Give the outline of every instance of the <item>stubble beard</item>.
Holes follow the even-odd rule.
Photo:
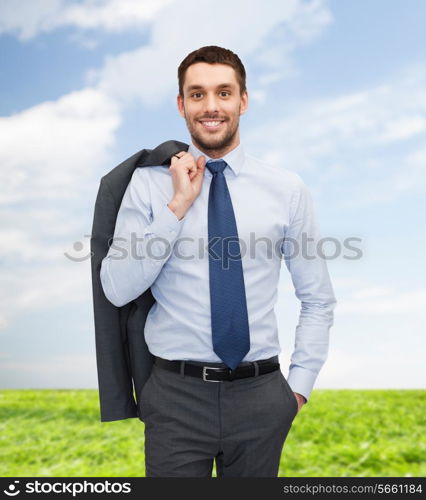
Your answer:
[[[201,150],[212,157],[215,154],[222,154],[222,152],[227,150],[234,140],[238,132],[239,124],[239,116],[234,120],[227,118],[225,119],[225,123],[229,123],[231,120],[231,126],[227,128],[223,136],[217,138],[212,135],[209,139],[208,133],[204,136],[196,130],[199,125],[198,120],[193,122],[185,118],[188,130],[195,145]]]

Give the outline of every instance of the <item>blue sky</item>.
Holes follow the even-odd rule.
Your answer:
[[[361,238],[362,258],[353,262],[342,255],[328,263],[338,303],[330,336],[330,353],[314,387],[405,387],[424,387],[425,313],[426,300],[424,250],[426,242],[424,224],[426,181],[426,5],[422,0],[330,1],[207,1],[203,2],[164,0],[121,0],[89,1],[39,0],[16,2],[0,0],[0,81],[1,237],[0,387],[97,387],[89,260],[77,264],[65,258],[64,252],[79,256],[87,254],[95,199],[100,177],[134,152],[172,138],[189,142],[186,126],[176,109],[177,65],[189,52],[204,45],[221,45],[238,53],[246,67],[250,107],[241,120],[241,139],[248,152],[299,173],[314,195],[322,235],[342,240],[351,237]],[[282,345],[281,361],[287,374],[300,305],[294,295],[288,271],[283,265],[276,311]],[[85,243],[81,252],[72,250],[76,240]]]

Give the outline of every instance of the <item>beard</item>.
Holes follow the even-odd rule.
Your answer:
[[[219,133],[210,133],[207,131],[203,132],[199,130],[200,124],[198,120],[190,120],[185,118],[188,130],[195,145],[199,146],[199,149],[207,153],[219,153],[228,148],[233,142],[238,132],[239,124],[239,115],[231,118],[225,118],[224,124],[225,126],[225,130]],[[202,118],[212,118],[213,120],[218,117],[212,117],[206,116]]]

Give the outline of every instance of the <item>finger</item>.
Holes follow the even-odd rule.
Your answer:
[[[196,170],[198,175],[199,172],[201,175],[205,167],[206,162],[206,158],[203,156],[199,156],[196,162]]]
[[[197,174],[197,170],[196,166],[192,165],[189,171],[189,177],[191,181],[195,178]]]
[[[177,161],[184,157],[187,153],[188,152],[182,151],[179,152],[174,154],[171,158],[171,164],[173,165],[177,163]]]
[[[190,168],[190,176],[194,177],[197,173],[197,164],[194,159],[191,163]]]
[[[196,182],[200,182],[201,183],[204,176],[205,165],[206,163],[206,159],[204,156],[200,156],[197,160],[196,164],[197,166],[197,174],[193,177],[196,177]]]
[[[197,168],[195,159],[192,154],[188,154],[184,159],[182,159],[181,165],[187,169],[188,170],[186,170],[191,180],[194,175],[196,175],[197,169]]]
[[[199,158],[197,160],[197,168],[203,170],[205,168],[206,160],[205,156],[199,156]]]

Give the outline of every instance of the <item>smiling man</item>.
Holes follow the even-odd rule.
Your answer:
[[[190,53],[178,67],[179,92],[177,106],[192,139],[188,150],[173,156],[169,170],[159,166],[135,170],[125,194],[118,214],[114,238],[129,239],[132,232],[142,238],[137,247],[138,258],[129,255],[125,259],[113,245],[102,263],[101,279],[105,295],[116,307],[126,304],[150,288],[156,300],[147,317],[144,332],[149,351],[156,357],[152,372],[141,393],[140,417],[145,423],[145,449],[146,477],[210,477],[215,459],[218,477],[276,477],[285,440],[295,417],[309,397],[318,374],[327,357],[329,328],[333,325],[333,310],[336,302],[325,261],[316,254],[316,244],[320,237],[311,195],[301,178],[284,165],[271,165],[248,154],[240,141],[239,119],[249,109],[245,69],[238,56],[229,50],[210,45]],[[274,308],[281,265],[283,258],[290,273],[296,294],[302,305],[288,377],[283,376],[278,360],[281,351]]]
[[[248,97],[247,90],[240,88],[244,85],[244,77],[237,78],[235,70],[232,66],[218,63],[214,64],[199,62],[191,65],[186,69],[184,88],[181,84],[180,92],[177,98],[180,114],[184,117],[193,142],[199,148],[208,155],[218,159],[239,145],[240,141],[239,134],[239,118],[248,108]],[[182,65],[178,73],[183,76],[183,69]]]

